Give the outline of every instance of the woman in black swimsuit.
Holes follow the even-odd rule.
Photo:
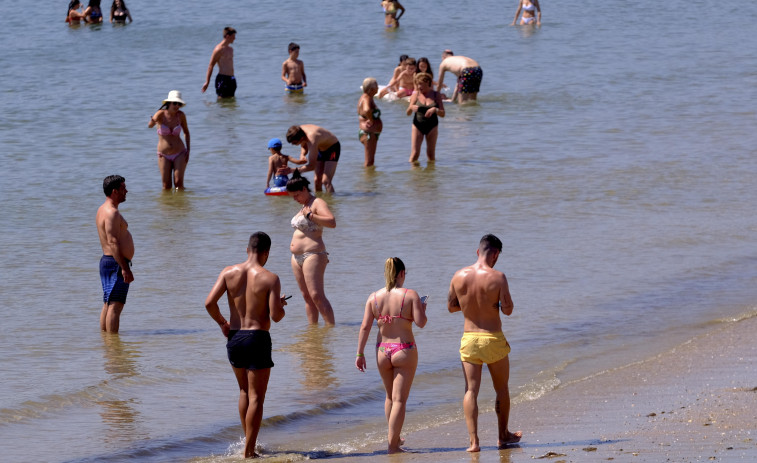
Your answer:
[[[432,89],[432,76],[427,73],[419,73],[414,76],[414,80],[417,91],[412,94],[407,111],[407,115],[414,113],[411,140],[411,155],[409,161],[417,164],[420,153],[421,146],[425,137],[427,150],[427,157],[429,161],[435,161],[435,148],[438,135],[438,117],[444,117],[445,113],[441,94]]]
[[[122,0],[114,0],[111,7],[110,18],[110,22],[122,23],[126,24],[127,18],[129,22],[132,22],[132,18],[129,11]]]

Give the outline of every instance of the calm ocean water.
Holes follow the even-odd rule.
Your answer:
[[[291,199],[264,197],[268,139],[297,123],[321,124],[341,138],[343,152],[335,180],[337,194],[327,198],[339,225],[323,235],[331,257],[325,288],[336,312],[337,327],[307,327],[300,295],[289,301],[287,317],[272,328],[275,360],[260,438],[265,453],[296,460],[384,447],[383,391],[375,367],[361,375],[353,366],[364,298],[382,285],[383,259],[396,254],[408,264],[408,286],[430,295],[427,328],[417,331],[421,361],[410,398],[406,430],[420,429],[459,418],[463,382],[457,354],[463,319],[446,311],[446,291],[453,271],[474,261],[478,239],[487,231],[499,235],[506,247],[497,266],[508,274],[516,310],[503,326],[513,348],[511,387],[516,402],[540,396],[564,382],[650,356],[718,323],[757,314],[757,253],[754,246],[757,162],[755,49],[757,4],[743,2],[734,14],[719,14],[716,1],[668,1],[660,12],[640,3],[609,0],[585,10],[572,2],[543,2],[543,27],[537,30],[509,27],[517,3],[439,1],[432,10],[410,3],[400,31],[385,31],[378,2],[287,2],[164,2],[129,1],[134,24],[68,28],[63,22],[66,4],[40,5],[33,22],[17,4],[1,3],[4,51],[0,58],[0,166],[0,285],[3,319],[0,329],[0,439],[4,461],[231,461],[239,457],[241,433],[236,410],[237,392],[220,333],[202,305],[222,266],[244,260],[248,234],[263,229],[274,238],[269,268],[281,276],[284,293],[298,293],[289,265],[290,218],[298,208]],[[363,77],[372,76],[386,84],[399,55],[428,56],[435,71],[443,48],[477,59],[485,71],[478,105],[449,106],[441,124],[435,166],[409,167],[410,123],[403,103],[378,101],[384,123],[374,171],[363,170],[355,110]],[[136,242],[135,277],[117,337],[98,332],[101,295],[94,213],[102,201],[101,179],[115,172],[126,177],[130,194],[121,208]],[[193,150],[183,193],[162,193],[155,156],[156,136],[146,123],[171,88],[183,91]],[[238,29],[235,64],[239,88],[235,102],[217,103],[213,94],[200,94],[210,53],[227,24]],[[298,41],[310,84],[303,97],[285,97],[279,75],[289,41]]]

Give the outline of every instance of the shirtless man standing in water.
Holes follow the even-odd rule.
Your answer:
[[[219,70],[215,80],[215,84],[216,92],[219,98],[229,98],[234,97],[237,86],[234,75],[233,54],[233,49],[230,45],[234,42],[236,35],[236,30],[231,27],[224,27],[223,39],[213,50],[206,75],[206,80],[202,88],[203,93],[208,89],[214,66],[218,65]]]
[[[503,273],[493,269],[502,250],[502,243],[496,236],[487,234],[480,241],[477,262],[456,272],[451,281],[448,298],[448,311],[453,312],[462,311],[464,318],[464,334],[461,341],[460,354],[466,383],[463,407],[470,440],[469,452],[480,452],[479,440],[477,432],[478,418],[477,398],[480,387],[483,364],[487,364],[496,394],[495,409],[498,421],[498,448],[521,441],[522,431],[511,433],[508,429],[510,402],[508,383],[509,379],[509,358],[510,347],[502,332],[502,326],[499,311],[508,316],[512,313],[514,305],[510,295],[506,277]]]
[[[245,458],[256,458],[255,446],[262,419],[264,402],[273,362],[271,356],[272,346],[269,332],[271,321],[278,322],[285,316],[285,298],[280,296],[280,281],[278,276],[264,268],[269,256],[271,241],[269,236],[261,231],[250,235],[247,250],[247,260],[242,263],[226,267],[220,274],[205,302],[205,307],[227,338],[227,354],[240,388],[239,413],[245,435]],[[230,321],[225,320],[217,303],[226,292],[230,309]]]
[[[104,296],[104,302],[100,317],[100,327],[102,331],[117,333],[119,329],[120,315],[126,301],[129,285],[134,279],[130,266],[135,251],[132,236],[128,230],[128,225],[118,210],[118,205],[126,200],[127,191],[124,178],[116,174],[105,178],[103,182],[103,188],[106,198],[105,202],[99,207],[96,216],[96,224],[103,253],[100,262],[100,273]]]

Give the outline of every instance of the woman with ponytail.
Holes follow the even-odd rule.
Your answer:
[[[412,330],[413,321],[420,329],[424,327],[427,321],[425,299],[422,303],[417,292],[403,287],[406,275],[404,263],[397,257],[392,257],[386,260],[384,273],[387,286],[372,293],[367,300],[363,319],[359,334],[357,354],[355,365],[359,371],[366,371],[366,361],[364,351],[374,320],[377,320],[379,330],[376,343],[376,360],[378,369],[386,390],[385,413],[388,424],[388,453],[402,452],[400,434],[404,422],[406,405],[418,362],[418,354]]]

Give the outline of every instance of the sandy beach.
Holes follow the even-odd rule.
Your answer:
[[[658,356],[564,385],[536,400],[514,405],[511,414],[512,430],[523,429],[524,437],[519,445],[503,450],[496,449],[496,422],[490,404],[478,403],[483,411],[478,426],[482,450],[479,454],[466,454],[467,436],[464,420],[406,435],[407,449],[416,452],[386,457],[390,462],[524,462],[539,459],[552,462],[615,461],[653,462],[674,461],[757,461],[757,342],[754,335],[757,330],[757,316],[737,322],[714,326],[712,330]],[[353,462],[374,461],[383,449],[368,449],[358,456],[343,456],[340,460]],[[489,381],[481,387],[490,387]]]

